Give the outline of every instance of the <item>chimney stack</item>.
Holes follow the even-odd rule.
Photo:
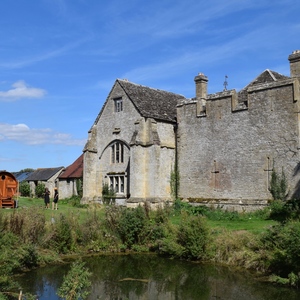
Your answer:
[[[295,50],[297,51],[293,51],[293,52],[288,58],[290,62],[290,76],[293,78],[300,78],[300,50]]]
[[[206,99],[207,97],[207,85],[208,79],[203,73],[199,73],[194,79],[196,86],[196,98],[200,100],[201,99]]]

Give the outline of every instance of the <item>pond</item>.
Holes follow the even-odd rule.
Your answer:
[[[92,273],[92,285],[89,300],[103,299],[124,300],[146,299],[161,300],[197,300],[220,299],[231,300],[235,299],[258,300],[277,300],[287,299],[292,300],[300,299],[300,291],[276,286],[256,280],[253,275],[246,272],[240,272],[224,267],[216,266],[163,258],[155,255],[103,255],[85,258],[86,265]],[[56,300],[60,299],[56,294],[57,289],[61,286],[64,274],[69,270],[69,264],[49,266],[31,271],[22,276],[17,278],[24,291],[37,295],[37,300]]]

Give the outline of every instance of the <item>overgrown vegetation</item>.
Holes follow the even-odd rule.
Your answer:
[[[83,186],[82,179],[76,179],[76,186],[77,192],[79,197],[81,198],[83,194]]]
[[[279,174],[274,167],[271,175],[270,190],[270,191],[274,200],[285,200],[287,196],[287,190],[288,186],[287,181],[283,168],[281,174]]]
[[[104,204],[114,204],[115,202],[116,193],[115,192],[107,183],[104,183],[102,187],[102,199]]]
[[[123,252],[128,251],[147,252],[151,251],[165,256],[190,260],[202,260],[231,265],[236,265],[261,272],[272,276],[272,280],[298,287],[300,280],[300,223],[299,218],[300,214],[299,201],[289,201],[275,200],[266,209],[251,213],[239,213],[222,210],[221,208],[213,209],[202,206],[195,206],[176,200],[174,205],[163,208],[159,208],[155,211],[151,210],[148,204],[132,209],[114,205],[94,206],[80,206],[77,197],[59,202],[59,211],[45,210],[38,199],[26,199],[27,207],[21,204],[17,210],[0,210],[0,289],[2,293],[1,298],[6,297],[7,293],[18,293],[18,287],[11,279],[13,274],[34,267],[60,260],[63,254],[81,254],[95,252]],[[79,272],[82,266],[74,268]]]
[[[180,178],[179,171],[177,165],[176,166],[175,164],[174,169],[171,170],[170,178],[170,182],[171,196],[175,199],[177,198],[177,194],[179,189]]]
[[[86,299],[90,292],[88,290],[91,284],[90,277],[92,275],[89,271],[85,266],[84,262],[78,260],[73,263],[70,270],[64,278],[62,286],[59,289],[57,295],[63,299],[68,300]]]

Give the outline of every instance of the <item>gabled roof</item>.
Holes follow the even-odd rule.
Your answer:
[[[124,90],[127,95],[136,107],[137,109],[143,117],[148,117],[161,120],[170,121],[174,121],[176,114],[176,107],[179,100],[185,99],[185,97],[181,95],[169,92],[140,85],[132,83],[128,81],[118,79],[117,81]]]
[[[254,85],[268,83],[289,79],[290,77],[283,75],[274,71],[272,71],[268,69],[267,69],[263,72],[257,77],[249,84],[248,84],[246,88],[247,88]]]
[[[46,181],[56,174],[64,169],[64,167],[58,167],[54,168],[40,168],[35,171],[25,179],[28,181]]]
[[[243,102],[247,101],[247,90],[248,88],[256,85],[269,83],[278,82],[278,81],[290,79],[290,77],[283,75],[274,71],[272,71],[268,69],[267,69],[258,76],[251,82],[248,85],[238,92],[238,96],[239,102]]]
[[[181,95],[157,89],[151,88],[146,86],[140,85],[130,82],[126,80],[117,79],[115,82],[113,87],[103,106],[94,123],[95,124],[97,123],[112,92],[117,83],[119,84],[138,111],[143,117],[152,118],[159,120],[170,122],[174,122],[176,115],[176,107],[178,102],[185,99],[185,97]]]
[[[60,179],[75,178],[82,178],[83,176],[83,154],[78,158],[70,165],[66,168],[64,172],[60,174],[58,178]]]

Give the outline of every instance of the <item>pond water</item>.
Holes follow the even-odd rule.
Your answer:
[[[88,300],[128,300],[145,299],[162,300],[213,300],[234,300],[279,300],[286,299],[293,300],[300,299],[299,291],[276,286],[258,281],[251,274],[213,265],[206,265],[190,262],[162,258],[155,255],[103,255],[85,258],[86,265],[92,273],[92,286]],[[22,276],[17,278],[24,292],[29,292],[36,295],[38,300],[56,300],[60,299],[56,294],[57,289],[61,286],[64,274],[69,270],[70,264],[50,266],[31,271]]]

